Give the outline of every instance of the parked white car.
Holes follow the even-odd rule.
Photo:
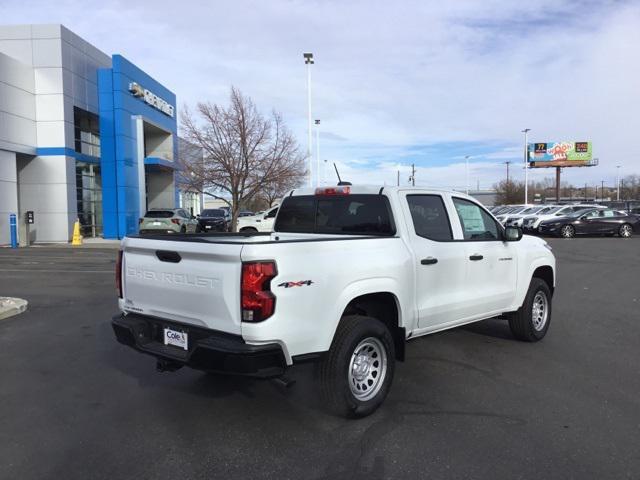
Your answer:
[[[238,226],[237,231],[242,232],[272,232],[276,215],[278,211],[279,206],[275,206],[265,212],[250,216],[239,217],[237,222]]]
[[[518,214],[533,206],[531,205],[513,205],[505,210],[503,210],[496,214],[495,217],[499,221],[504,225],[507,219],[510,215],[514,215]]]
[[[132,236],[124,238],[116,265],[120,314],[111,321],[119,342],[157,358],[157,369],[171,371],[186,365],[201,370],[262,377],[280,377],[293,365],[312,360],[320,362],[319,377],[324,406],[346,416],[366,416],[378,408],[391,388],[396,360],[404,360],[406,340],[494,317],[506,317],[514,337],[531,343],[543,339],[551,322],[556,262],[548,244],[542,238],[523,236],[520,229],[502,226],[478,201],[462,193],[420,188],[339,186],[295,190],[282,201],[272,234],[219,234],[155,237]],[[535,364],[536,350],[526,349]]]
[[[523,228],[523,218],[538,215],[542,215],[549,212],[554,206],[539,205],[531,207],[525,209],[516,214],[508,214],[504,222],[502,222],[506,225],[513,226]]]

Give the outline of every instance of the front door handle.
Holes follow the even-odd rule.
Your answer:
[[[424,265],[430,265],[435,264],[438,262],[437,258],[432,257],[428,257],[426,258],[421,260],[421,264]]]
[[[483,255],[475,254],[473,255],[472,255],[468,258],[472,261],[478,261],[483,259]]]

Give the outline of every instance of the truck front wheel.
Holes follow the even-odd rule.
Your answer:
[[[343,317],[337,330],[330,349],[320,367],[321,390],[323,399],[328,408],[335,413],[349,417],[364,417],[374,412],[382,403],[386,397],[391,386],[395,367],[395,352],[393,339],[387,327],[375,318],[357,315]]]
[[[549,287],[545,281],[540,278],[533,277],[522,307],[518,311],[511,313],[507,316],[510,328],[514,336],[518,339],[523,341],[534,342],[541,340],[546,334],[551,320],[551,293]]]

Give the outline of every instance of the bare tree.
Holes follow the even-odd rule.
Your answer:
[[[196,117],[185,107],[181,122],[184,139],[202,150],[202,160],[181,162],[181,175],[192,189],[223,201],[230,207],[232,218],[232,228],[235,232],[238,213],[242,205],[248,203],[256,196],[267,195],[275,190],[281,195],[284,191],[274,185],[286,185],[292,189],[301,183],[306,173],[304,165],[305,156],[301,152],[296,140],[286,126],[280,114],[274,111],[268,118],[260,113],[251,99],[232,86],[229,106],[222,106],[208,102],[198,103]]]

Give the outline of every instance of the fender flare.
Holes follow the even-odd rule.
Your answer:
[[[523,287],[518,289],[519,293],[515,300],[515,304],[517,309],[521,307],[525,299],[535,271],[541,267],[551,267],[553,274],[553,282],[552,289],[555,288],[556,282],[556,268],[554,263],[549,261],[549,259],[544,257],[539,257],[531,261],[525,274],[518,279],[526,285],[521,286]]]

